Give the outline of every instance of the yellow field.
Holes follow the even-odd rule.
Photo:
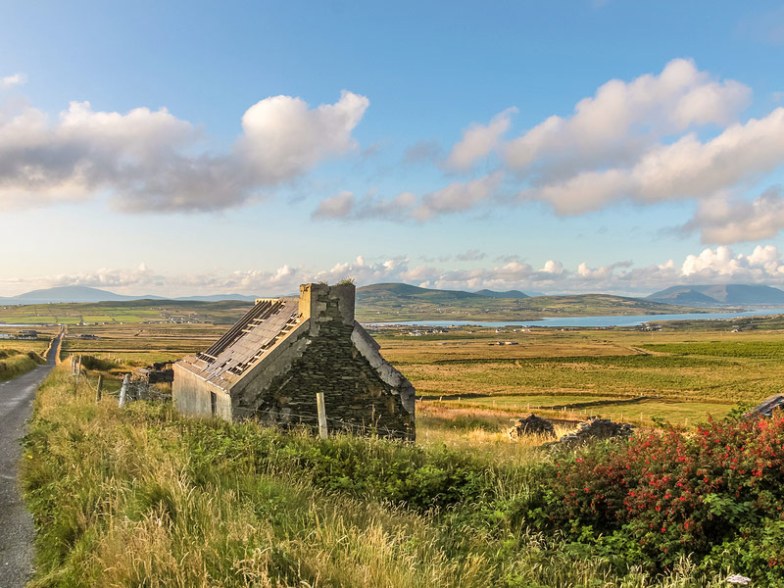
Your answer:
[[[784,338],[778,330],[732,333],[725,330],[644,332],[633,330],[481,329],[477,327],[454,329],[449,332],[416,337],[401,330],[390,329],[373,332],[382,345],[382,353],[411,380],[417,389],[422,424],[433,427],[434,437],[442,441],[455,424],[444,414],[460,415],[495,431],[507,429],[512,420],[533,412],[568,423],[596,415],[650,426],[658,418],[686,427],[711,417],[721,417],[740,402],[755,403],[777,391],[784,376]],[[90,355],[117,363],[117,368],[173,360],[206,348],[223,333],[225,326],[203,325],[116,325],[69,327],[63,350],[64,354]],[[516,344],[497,346],[497,342],[511,342]],[[98,337],[84,340],[83,335]]]

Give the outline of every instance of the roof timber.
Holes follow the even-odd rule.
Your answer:
[[[208,350],[190,358],[183,360],[194,373],[226,390],[230,388],[244,372],[261,360],[268,351],[274,347],[277,342],[303,321],[299,311],[299,301],[295,298],[283,298],[275,300],[261,300],[215,343]]]

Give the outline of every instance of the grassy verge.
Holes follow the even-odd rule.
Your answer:
[[[0,381],[5,381],[25,373],[44,363],[44,360],[36,353],[32,351],[24,352],[13,349],[2,349],[0,352]]]
[[[712,585],[684,558],[660,575],[620,561],[558,531],[532,532],[520,525],[519,508],[543,492],[542,477],[557,465],[554,457],[530,447],[517,447],[514,460],[500,460],[433,442],[425,446],[343,437],[322,441],[300,434],[283,434],[248,423],[236,425],[177,417],[168,405],[139,402],[120,412],[109,397],[98,405],[84,378],[78,390],[63,369],[56,369],[40,389],[25,446],[23,477],[26,498],[37,525],[37,568],[31,586],[470,586],[675,586]]]

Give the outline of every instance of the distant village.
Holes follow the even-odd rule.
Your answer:
[[[21,330],[14,333],[0,333],[0,339],[5,340],[38,340],[38,332],[35,330]]]

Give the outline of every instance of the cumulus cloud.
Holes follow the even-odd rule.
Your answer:
[[[511,205],[537,201],[547,203],[560,215],[576,215],[598,210],[624,200],[646,205],[677,199],[705,200],[732,189],[745,187],[784,166],[784,108],[778,108],[759,118],[743,120],[739,117],[750,101],[752,91],[739,81],[718,79],[686,59],[674,59],[657,74],[644,74],[630,81],[612,80],[600,86],[594,95],[578,101],[571,116],[552,115],[508,142],[503,136],[509,131],[514,108],[500,113],[488,125],[471,125],[448,155],[443,167],[458,173],[471,172],[476,164],[493,153],[501,154],[497,169],[480,178],[457,181],[421,197],[411,190],[392,198],[356,198],[332,217],[425,221],[442,215],[488,207],[489,202]],[[503,182],[505,189],[517,194],[517,198],[492,198]]]
[[[485,288],[503,291],[513,289],[557,293],[609,292],[642,295],[677,284],[698,284],[755,283],[784,287],[784,261],[776,245],[758,245],[750,253],[738,252],[724,245],[685,256],[681,262],[669,259],[657,264],[639,267],[627,260],[595,265],[586,260],[568,269],[561,261],[549,259],[540,268],[513,256],[504,261],[482,265],[483,255],[472,255],[474,262],[460,262],[460,268],[450,267],[448,259],[439,265],[432,262],[416,265],[404,256],[373,260],[360,256],[352,260],[337,262],[326,268],[300,267],[284,265],[277,268],[240,270],[226,273],[188,274],[155,271],[144,264],[128,269],[100,269],[93,272],[45,277],[30,280],[2,278],[0,286],[15,291],[55,285],[81,285],[110,288],[130,294],[161,294],[170,296],[235,292],[260,295],[286,295],[297,291],[298,285],[305,282],[335,282],[350,276],[359,285],[384,282],[403,282],[425,287],[475,291]]]
[[[23,85],[27,82],[27,77],[23,74],[18,73],[10,75],[0,78],[0,89],[12,88],[13,87]]]
[[[697,255],[689,255],[682,264],[681,273],[684,277],[691,278],[697,277],[710,281],[729,279],[751,282],[765,282],[772,281],[779,284],[784,276],[784,265],[777,247],[770,245],[760,245],[755,247],[751,254],[737,254],[727,246],[720,246],[714,249],[707,248]]]
[[[366,97],[344,91],[338,102],[311,109],[302,99],[285,96],[278,96],[262,100],[247,110],[241,119],[244,135],[240,142],[240,151],[253,166],[260,183],[276,183],[301,174],[322,160],[345,153],[356,146],[351,133],[362,118],[370,103]]]
[[[447,168],[458,171],[468,171],[478,162],[485,158],[499,147],[503,136],[508,130],[511,124],[511,116],[517,112],[517,108],[509,108],[495,116],[488,125],[474,124],[464,131],[462,139],[452,149],[445,163]]]
[[[540,201],[550,204],[559,215],[575,215],[601,209],[621,200],[650,204],[678,199],[711,200],[730,190],[737,190],[784,166],[784,108],[778,108],[762,117],[739,122],[738,116],[749,101],[750,89],[734,80],[716,80],[687,60],[678,59],[670,62],[659,75],[644,75],[628,83],[616,80],[604,84],[594,95],[579,102],[571,118],[551,117],[508,144],[506,148],[506,162],[523,185],[518,196],[519,202]],[[769,220],[754,228],[747,225],[726,230],[710,223],[709,212],[694,222],[705,226],[704,238],[710,242],[734,242],[744,230],[761,238],[771,236],[775,204],[769,198],[757,203],[758,215],[763,208]],[[698,132],[707,127],[715,130],[704,140]],[[751,214],[739,205],[733,212]]]
[[[53,122],[43,111],[27,106],[0,108],[0,202],[9,206],[27,206],[90,198],[100,192],[111,193],[118,208],[134,211],[161,210],[169,211],[222,209],[242,204],[269,188],[300,177],[324,160],[344,154],[356,148],[352,133],[369,105],[368,98],[344,91],[336,103],[311,108],[299,98],[280,96],[264,99],[248,109],[242,119],[243,133],[229,152],[223,154],[195,153],[201,134],[188,122],[177,118],[165,109],[138,108],[125,113],[95,111],[88,102],[74,102]]]
[[[505,148],[507,164],[518,173],[542,178],[560,177],[587,169],[631,161],[661,138],[703,125],[725,125],[733,121],[749,101],[750,89],[737,81],[714,81],[708,73],[699,71],[692,61],[677,58],[668,64],[659,75],[643,75],[628,83],[614,79],[601,86],[593,97],[586,98],[577,103],[574,114],[568,118],[552,116],[509,143]]]
[[[703,242],[709,243],[728,244],[746,241],[755,241],[776,236],[784,227],[784,193],[779,185],[768,189],[752,201],[721,196],[702,202],[693,218],[682,229],[686,232],[700,231]]]
[[[649,150],[633,166],[583,172],[565,180],[523,190],[519,195],[522,200],[542,200],[548,202],[561,214],[577,214],[601,208],[612,202],[626,198],[643,203],[648,203],[687,198],[707,198],[736,185],[753,181],[784,165],[784,108],[777,108],[765,117],[734,124],[709,141],[701,142],[695,134],[690,134],[671,144],[659,145]]]

